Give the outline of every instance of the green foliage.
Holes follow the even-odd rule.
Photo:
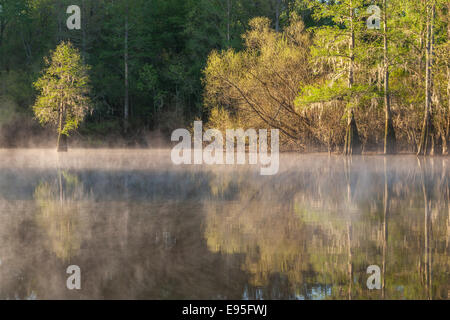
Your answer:
[[[13,119],[16,114],[17,110],[16,112],[17,107],[15,105],[11,100],[6,98],[0,97],[0,104],[3,108],[0,108],[0,128],[5,123],[7,123]]]
[[[208,119],[216,107],[250,125],[282,127],[289,139],[304,146],[307,140],[315,144],[341,143],[342,127],[335,119],[341,120],[349,107],[353,108],[361,139],[366,143],[379,144],[378,129],[384,127],[381,96],[384,90],[383,30],[368,30],[366,24],[368,4],[377,4],[383,10],[383,1],[351,0],[335,1],[277,0],[116,0],[34,0],[0,0],[3,10],[0,16],[0,105],[3,122],[11,121],[8,104],[16,105],[15,112],[31,119],[31,106],[36,100],[40,121],[55,125],[56,114],[55,96],[42,97],[42,87],[38,89],[40,95],[37,99],[33,84],[40,75],[44,59],[61,41],[70,42],[79,52],[81,63],[92,66],[89,71],[91,106],[92,113],[85,118],[86,133],[93,127],[101,127],[102,122],[119,124],[110,130],[113,135],[122,132],[125,99],[124,80],[125,15],[128,18],[128,69],[130,130],[135,133],[158,128],[170,131],[179,125],[186,125],[194,119]],[[449,57],[448,1],[388,0],[388,47],[392,112],[395,130],[404,147],[413,149],[419,136],[425,96],[426,4],[436,3],[434,66],[433,71],[433,121],[437,131],[449,139],[448,65]],[[71,3],[81,6],[82,20],[81,30],[68,30],[65,25],[67,17],[65,10]],[[79,116],[67,114],[62,132],[67,134],[82,124]],[[350,66],[353,67],[353,86],[348,85]],[[41,107],[51,104],[53,112],[40,112]],[[349,46],[349,38],[353,33],[355,41],[354,49]],[[264,114],[256,115],[250,101]],[[241,95],[232,84],[245,89]],[[245,102],[244,96],[249,96],[253,99]]]
[[[51,55],[51,59],[45,59],[48,66],[41,76],[34,84],[39,93],[35,104],[33,110],[37,119],[43,125],[48,124],[57,126],[58,133],[66,135],[78,128],[79,124],[84,118],[90,107],[90,99],[88,98],[89,86],[88,67],[83,64],[78,50],[69,42],[62,42]]]
[[[373,86],[361,85],[356,85],[350,88],[343,82],[341,81],[337,83],[332,83],[328,82],[323,85],[318,85],[316,84],[303,87],[300,91],[300,95],[296,99],[296,105],[300,107],[304,105],[316,103],[323,103],[335,100],[339,100],[349,102],[356,97],[376,98],[381,97],[382,93],[377,91]]]
[[[270,27],[270,19],[262,17],[252,19],[249,23],[251,29],[242,36],[245,42],[245,49],[239,52],[230,49],[219,52],[214,50],[209,57],[207,66],[204,71],[205,77],[205,93],[204,100],[207,108],[223,108],[232,115],[237,115],[245,127],[260,128],[274,127],[280,129],[283,134],[293,140],[297,139],[301,132],[310,130],[308,117],[297,112],[293,102],[298,92],[296,87],[301,83],[307,83],[312,80],[308,57],[309,38],[302,21],[293,19],[291,25],[280,34]]]

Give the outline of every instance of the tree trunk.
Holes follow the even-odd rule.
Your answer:
[[[61,14],[66,12],[63,7],[64,5],[62,1],[59,1],[57,11],[58,9],[57,16],[57,32],[56,37],[57,43],[60,43],[63,39],[63,21],[65,16],[61,16],[63,15]]]
[[[449,150],[450,126],[450,67],[447,63],[447,96],[448,100],[447,117],[447,122],[446,129],[444,133],[443,142],[443,148],[442,153],[443,155],[447,155],[449,154]],[[450,44],[450,15],[447,15],[447,40]],[[448,12],[450,12],[450,1],[447,5]]]
[[[277,34],[280,30],[280,16],[281,4],[281,0],[276,0],[276,12],[275,27]]]
[[[433,59],[433,49],[434,27],[435,8],[435,4],[427,6],[427,27],[426,33],[427,33],[426,56],[426,92],[425,111],[424,118],[418,152],[418,155],[434,155],[434,131],[432,117],[432,82],[433,77],[432,73]]]
[[[449,153],[449,147],[450,125],[450,67],[447,67],[447,89],[448,103],[447,118],[447,122],[446,127],[444,131],[444,136],[442,137],[443,141],[443,145],[442,152],[443,155],[448,155]],[[450,36],[450,24],[449,26],[449,38]]]
[[[58,133],[57,146],[57,152],[67,152],[68,150],[67,141],[67,137],[66,135],[62,133],[63,127],[64,118],[63,115],[64,112],[63,112],[62,108],[60,108],[59,115]]]
[[[229,48],[231,44],[230,43],[231,37],[230,32],[230,28],[231,20],[230,22],[231,16],[231,0],[227,0],[227,45]]]
[[[125,25],[124,48],[124,79],[125,77],[124,83],[125,87],[124,102],[124,132],[126,133],[128,132],[129,120],[129,92],[128,69],[128,32],[129,34],[128,25],[128,2],[126,5],[125,21]]]
[[[86,9],[85,0],[82,0],[82,24],[82,55],[83,63],[86,63],[86,50],[87,52],[86,45],[86,34],[87,22],[86,24],[87,16]]]
[[[2,78],[5,67],[5,57],[3,43],[4,34],[6,26],[5,25],[2,19],[0,19],[0,78],[1,76]],[[2,85],[0,89],[5,95],[6,91],[6,81],[2,81]]]
[[[354,117],[354,113],[352,107],[349,111],[348,117],[349,119],[347,128],[346,132],[345,141],[344,153],[347,155],[358,155],[362,153],[362,148],[357,127],[356,121]]]
[[[354,117],[354,113],[353,106],[349,106],[348,115],[348,124],[345,139],[344,154],[349,155],[357,154],[361,154],[362,150],[358,131],[356,122]],[[354,59],[355,37],[354,28],[353,24],[354,14],[354,10],[351,1],[350,3],[350,14],[351,32],[349,44],[349,50],[350,58],[348,78],[348,87],[351,88],[353,87],[354,79]]]
[[[385,111],[385,130],[384,153],[387,154],[394,154],[396,151],[396,139],[392,116],[391,107],[391,102],[389,88],[389,79],[390,75],[389,71],[389,67],[388,42],[387,9],[387,0],[383,0],[384,14],[384,76],[384,89]]]

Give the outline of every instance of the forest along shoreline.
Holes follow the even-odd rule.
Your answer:
[[[278,129],[280,133],[280,151],[323,152],[356,155],[366,153],[436,155],[448,155],[450,131],[450,1],[380,0],[371,5],[361,0],[325,1],[293,0],[262,0],[257,2],[244,0],[212,1],[83,0],[77,15],[69,12],[70,0],[51,0],[34,3],[24,0],[11,0],[2,4],[0,18],[0,147],[55,147],[62,152],[74,147],[102,148],[125,147],[142,148],[164,146],[175,128],[192,128],[194,121],[202,120],[206,129]]]

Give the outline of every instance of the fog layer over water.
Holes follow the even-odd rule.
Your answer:
[[[449,158],[419,159],[413,156],[382,157],[374,156],[348,158],[340,156],[281,154],[279,174],[261,177],[258,166],[173,166],[168,150],[75,150],[58,155],[52,150],[0,150],[0,299],[269,299],[449,299],[449,228]],[[82,290],[69,291],[66,287],[68,265],[80,265]],[[371,265],[378,265],[382,273],[382,290],[368,290],[366,270]]]

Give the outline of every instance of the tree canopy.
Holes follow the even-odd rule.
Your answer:
[[[78,128],[90,108],[89,87],[88,67],[82,63],[82,59],[77,49],[69,42],[62,42],[52,53],[50,58],[45,60],[48,66],[45,70],[42,75],[34,84],[39,93],[33,108],[36,117],[41,124],[49,124],[57,128],[58,134],[68,136],[70,132]]]

